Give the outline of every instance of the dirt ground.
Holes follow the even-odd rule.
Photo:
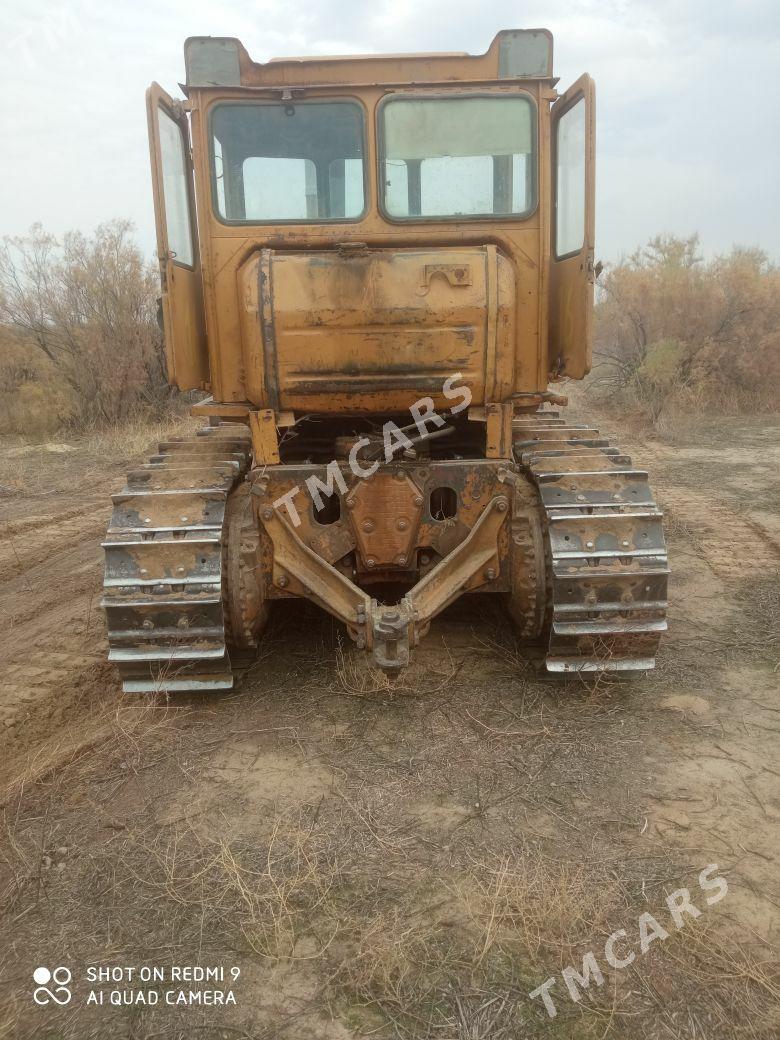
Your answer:
[[[627,680],[563,681],[546,677],[518,649],[499,604],[472,596],[439,619],[402,684],[391,688],[362,666],[335,623],[308,606],[277,609],[259,660],[230,694],[152,701],[123,700],[105,654],[99,596],[107,500],[133,454],[127,445],[3,445],[0,485],[2,815],[0,838],[0,1037],[28,1038],[275,1038],[325,1040],[372,1037],[489,1040],[496,1038],[767,1038],[780,1036],[780,784],[778,668],[780,422],[723,418],[679,431],[672,442],[622,430],[616,440],[649,470],[666,518],[672,568],[670,628],[654,672]],[[33,970],[65,966],[72,975],[70,1002],[35,1004]],[[561,972],[569,965],[580,971],[590,950],[604,975],[573,1001]],[[685,885],[699,913],[674,920],[664,898]],[[178,981],[174,968],[223,968],[224,981]],[[714,863],[729,885],[724,899],[701,885],[700,873]],[[604,941],[619,928],[620,957],[632,962],[618,969],[606,963]],[[137,970],[131,981],[90,981],[99,967]],[[555,1018],[529,993],[551,978]],[[651,914],[657,941],[643,954],[638,937]],[[159,977],[139,982],[142,967]]]

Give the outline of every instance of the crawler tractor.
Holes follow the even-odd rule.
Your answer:
[[[550,382],[587,375],[591,360],[594,265],[594,84],[586,74],[561,94],[552,70],[553,39],[547,30],[501,31],[483,56],[460,53],[277,59],[257,64],[235,38],[194,37],[185,42],[185,100],[175,100],[154,84],[147,97],[166,355],[170,381],[182,391],[202,391],[200,433],[165,441],[116,496],[106,540],[105,595],[110,651],[127,692],[230,688],[236,666],[257,652],[274,600],[306,599],[334,615],[377,666],[391,672],[404,668],[435,617],[462,594],[502,596],[519,638],[539,647],[547,671],[567,673],[650,669],[665,622],[667,567],[662,521],[644,473],[588,423],[570,422],[557,411],[567,401],[548,389]]]

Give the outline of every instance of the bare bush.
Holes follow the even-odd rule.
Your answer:
[[[157,275],[131,238],[132,226],[126,221],[118,220],[99,226],[91,238],[74,231],[59,241],[36,224],[25,237],[5,237],[0,248],[0,335],[8,346],[0,374],[0,389],[6,426],[25,429],[25,418],[36,412],[48,412],[48,421],[82,428],[121,422],[141,412],[159,411],[170,397],[164,364],[162,338],[156,318]]]
[[[592,386],[641,409],[655,423],[670,407],[701,411],[718,408],[730,412],[766,410],[775,404],[770,388],[780,378],[780,271],[761,250],[735,247],[730,254],[705,262],[699,253],[698,235],[685,238],[658,236],[627,259],[609,267],[602,278],[596,312],[596,340]]]

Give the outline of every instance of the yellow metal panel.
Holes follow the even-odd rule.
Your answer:
[[[261,393],[265,402],[300,411],[381,410],[404,409],[426,394],[447,406],[441,391],[445,380],[459,371],[477,403],[484,400],[485,380],[508,395],[513,387],[514,343],[514,282],[508,261],[497,257],[495,247],[469,249],[324,251],[310,253],[267,251],[250,259],[241,273],[246,384],[251,400]],[[498,260],[503,264],[502,277],[498,276]]]
[[[488,404],[485,409],[486,423],[486,457],[511,459],[512,451],[512,427],[513,409],[511,403],[505,404]]]
[[[532,78],[545,78],[551,76],[553,39],[548,29],[522,30],[503,30],[497,34],[484,54],[473,55],[462,52],[276,58],[266,63],[255,63],[238,40],[228,39],[221,42],[234,44],[238,54],[239,77],[242,87],[292,86],[334,84],[391,84],[488,81],[525,76]],[[513,39],[520,36],[547,38],[547,60],[534,61],[534,68],[514,68],[525,63],[512,60]],[[190,65],[189,48],[185,44],[185,54]],[[199,38],[192,38],[186,44],[197,43]]]
[[[279,462],[279,440],[277,433],[276,417],[273,409],[265,408],[258,412],[250,412],[250,429],[252,433],[252,448],[255,453],[255,466],[276,466]]]
[[[270,409],[251,412],[249,417],[254,456],[256,465],[274,465],[280,462],[276,424],[274,411]]]
[[[484,363],[477,389],[480,400],[507,400],[512,393],[533,393],[547,389],[546,336],[547,305],[540,293],[548,272],[549,206],[549,167],[543,144],[549,139],[548,84],[525,82],[521,85],[498,82],[489,89],[527,93],[537,101],[540,142],[539,206],[528,218],[440,222],[424,220],[392,224],[377,209],[375,174],[377,157],[374,124],[376,105],[387,92],[377,86],[322,86],[306,90],[306,98],[358,97],[366,109],[367,212],[361,220],[339,224],[256,226],[223,224],[213,214],[208,154],[208,109],[224,99],[252,96],[246,89],[191,90],[196,174],[214,396],[216,401],[249,401],[258,407],[274,406],[266,384],[265,353],[258,286],[261,249],[271,249],[275,256],[301,254],[336,257],[358,252],[362,243],[372,251],[428,252],[427,267],[445,263],[448,252],[496,247],[497,295],[493,316],[496,363],[492,393],[484,395]],[[304,350],[305,309],[300,306],[302,298],[281,316],[283,347],[280,360],[283,377],[298,385],[293,396],[298,412],[319,407],[325,394],[300,394],[300,381],[309,378],[295,369],[325,368],[325,358],[318,357],[326,326],[312,327]],[[411,380],[388,393],[386,379],[350,400],[363,411],[402,410],[428,390]],[[377,349],[377,340],[351,353],[346,362],[357,376]],[[458,354],[456,338],[445,351],[441,337],[432,332],[434,364],[439,365],[451,349],[453,360],[468,354],[467,344]],[[287,350],[295,338],[302,351],[298,367]],[[346,406],[347,397],[333,395],[333,410]],[[385,330],[386,341],[394,340],[398,320]],[[286,395],[276,407],[293,407]],[[483,328],[490,314],[485,310],[480,320]],[[419,305],[416,295],[410,296],[409,306]],[[438,296],[446,289],[444,284],[434,287]],[[479,330],[482,342],[492,337]],[[467,323],[477,325],[473,311]],[[421,285],[414,285],[413,294],[421,292]],[[292,283],[292,270],[284,278]]]
[[[186,118],[174,101],[158,84],[154,83],[147,92],[146,98],[154,206],[161,280],[161,301],[167,365],[169,380],[181,390],[202,389],[208,385],[209,375],[201,272],[194,210],[194,193],[189,156],[189,135]],[[189,205],[189,230],[192,240],[192,264],[183,264],[172,250],[168,238],[164,176],[160,132],[160,114],[161,110],[179,127],[183,157],[185,188]]]

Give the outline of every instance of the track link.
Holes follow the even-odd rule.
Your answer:
[[[659,639],[666,628],[668,563],[660,510],[653,499],[646,472],[635,468],[630,457],[609,444],[593,427],[568,422],[553,411],[514,419],[513,432],[515,458],[538,490],[544,515],[548,556],[549,605],[546,668],[552,672],[590,672],[647,670],[653,668]]]
[[[193,436],[163,442],[147,464],[129,473],[125,489],[112,496],[113,512],[104,543],[105,567],[103,606],[106,611],[110,660],[117,665],[125,692],[132,693],[231,688],[233,679],[225,632],[222,552],[227,497],[251,463],[251,434],[242,424],[222,424],[204,429]]]

